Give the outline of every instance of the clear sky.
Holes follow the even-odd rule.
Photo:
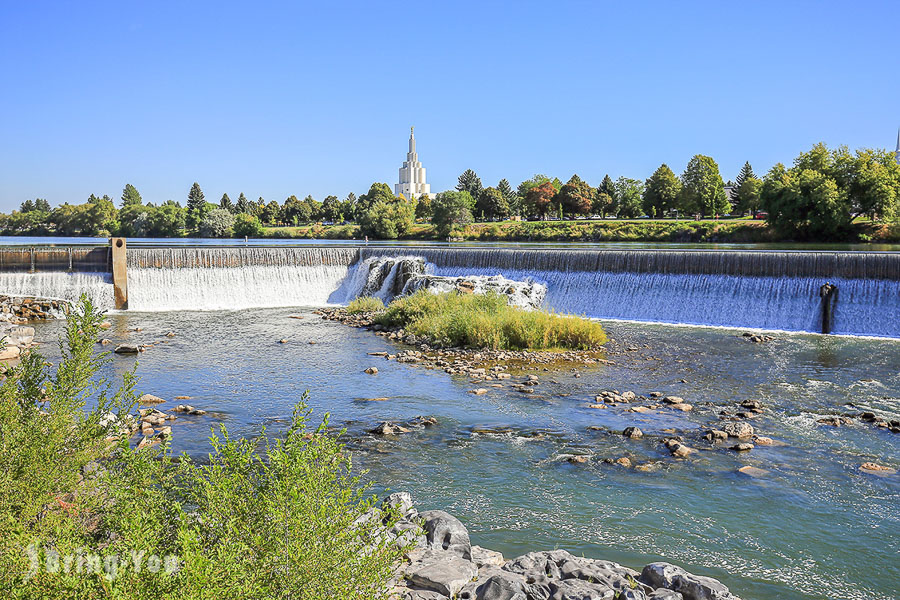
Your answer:
[[[817,141],[860,147],[894,147],[900,120],[900,2],[492,2],[246,2],[162,1],[64,2],[11,0],[0,3],[0,210],[7,212],[28,198],[44,197],[52,204],[84,202],[90,193],[119,197],[126,182],[136,186],[146,201],[185,200],[192,182],[199,181],[208,200],[217,202],[223,193],[283,201],[287,196],[363,194],[374,180],[395,184],[412,124],[433,191],[451,188],[465,168],[475,169],[487,187],[505,177],[514,185],[538,172],[567,179],[575,172],[595,186],[606,173],[644,179],[663,161],[679,174],[694,153],[714,156],[725,178],[733,178],[747,159],[760,176],[776,162],[788,162]]]

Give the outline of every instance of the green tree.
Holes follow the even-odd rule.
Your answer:
[[[341,213],[344,220],[352,220],[354,217],[354,212],[357,199],[356,195],[351,191],[346,198],[341,202]]]
[[[702,155],[695,155],[689,162],[681,178],[682,182],[682,193],[679,203],[681,211],[690,212],[698,212],[705,216],[710,215],[728,214],[732,210],[724,190],[724,184],[717,163],[710,157]]]
[[[319,221],[322,217],[322,205],[317,201],[309,194],[303,201],[309,208],[309,219],[313,221]]]
[[[432,203],[432,212],[431,221],[438,234],[443,237],[449,236],[453,229],[473,222],[473,216],[471,210],[473,200],[467,191],[446,191],[437,194]]]
[[[564,214],[577,215],[585,215],[591,212],[594,190],[575,173],[566,184],[561,187],[556,197],[556,203],[561,206]]]
[[[642,199],[644,184],[640,181],[622,176],[617,179],[615,185],[616,192],[615,203],[617,216],[620,218],[634,218],[639,217],[642,213]]]
[[[236,212],[235,206],[232,202],[227,193],[224,193],[220,200],[219,207],[222,209],[227,210],[233,214]]]
[[[766,176],[761,189],[761,203],[768,213],[767,220],[781,235],[790,235],[806,240],[832,239],[850,222],[849,205],[845,195],[841,192],[835,180],[822,171],[797,167],[787,171],[781,163],[774,166]]]
[[[671,210],[676,208],[678,199],[681,192],[681,185],[676,175],[666,164],[662,164],[651,176],[646,182],[642,200],[642,206],[645,213],[663,217]]]
[[[276,200],[273,200],[266,204],[261,217],[261,221],[266,224],[274,226],[280,223],[282,216],[282,208]]]
[[[513,215],[521,215],[521,199],[515,190],[513,190],[508,180],[504,178],[499,181],[497,187],[509,207],[509,213]]]
[[[206,203],[204,195],[198,183],[194,182],[189,192],[186,205],[187,211],[186,223],[189,228],[196,229],[203,217],[208,212],[205,208]]]
[[[900,165],[892,152],[885,150],[862,149],[857,151],[851,165],[848,189],[849,199],[853,213],[858,216],[866,214],[873,218],[881,218],[887,221],[900,221]]]
[[[489,187],[483,190],[479,198],[476,202],[476,209],[490,220],[499,219],[503,219],[509,215],[509,207],[508,203],[498,188]]]
[[[124,207],[132,205],[142,205],[142,198],[138,191],[131,183],[125,185],[121,197],[121,206]]]
[[[417,199],[416,214],[416,219],[430,220],[432,215],[432,198],[427,194],[423,194]]]
[[[341,204],[337,196],[329,195],[323,201],[321,207],[321,214],[323,219],[327,221],[336,222],[340,221],[341,211]]]
[[[149,219],[149,226],[148,235],[152,237],[177,237],[181,235],[186,225],[186,218],[187,210],[175,201],[169,200],[147,214]]]
[[[749,162],[745,162],[734,183],[733,192],[734,205],[733,210],[741,215],[749,212],[755,216],[759,208],[759,194],[761,189],[762,183],[755,175]]]
[[[282,210],[283,218],[286,222],[295,226],[301,223],[309,222],[311,214],[309,205],[299,200],[295,195],[291,195],[286,199]]]
[[[371,185],[368,192],[360,196],[357,200],[354,207],[354,218],[358,221],[361,214],[369,209],[370,207],[379,202],[385,202],[389,203],[393,201],[395,197],[389,185],[385,183],[377,182]]]
[[[416,199],[408,200],[402,197],[395,197],[391,200],[380,200],[373,204],[360,215],[359,220],[360,231],[365,235],[381,239],[395,239],[407,233],[412,227],[415,221]]]
[[[199,229],[201,237],[222,238],[232,236],[235,217],[228,211],[217,207],[206,214],[200,224]]]
[[[27,213],[31,212],[35,210],[35,204],[33,200],[29,199],[21,203],[19,212],[23,213]]]
[[[46,199],[40,198],[36,198],[34,202],[34,210],[38,212],[47,213],[49,214],[52,210],[50,204]]]
[[[233,228],[234,237],[261,238],[264,234],[264,228],[260,221],[256,216],[244,213],[240,213],[235,216]]]
[[[467,169],[459,176],[456,190],[469,192],[468,193],[477,204],[482,194],[483,188],[481,180],[473,170]]]
[[[252,214],[252,208],[251,204],[242,191],[239,195],[239,198],[235,206],[236,213],[245,214]]]

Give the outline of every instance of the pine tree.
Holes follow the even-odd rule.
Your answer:
[[[473,170],[468,169],[459,176],[456,188],[459,191],[467,191],[473,199],[477,202],[481,195],[483,188],[481,180]]]
[[[129,183],[124,186],[121,198],[121,207],[139,205],[143,204],[141,196],[135,187]]]
[[[235,209],[234,205],[229,197],[227,193],[224,193],[220,201],[219,205],[221,209],[227,210],[231,213],[235,213]]]
[[[244,214],[252,214],[251,206],[249,201],[246,197],[243,192],[240,192],[238,200],[235,207],[237,213]]]
[[[188,228],[196,229],[202,219],[206,203],[204,195],[198,183],[194,182],[188,195],[187,203],[186,207],[187,211],[186,222]]]
[[[746,180],[751,178],[756,179],[758,178],[755,175],[749,162],[747,161],[742,168],[735,181],[734,184],[735,189],[739,189]]]

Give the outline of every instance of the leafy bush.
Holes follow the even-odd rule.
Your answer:
[[[12,598],[227,598],[382,599],[394,565],[404,549],[386,543],[382,527],[391,527],[394,517],[370,512],[374,501],[351,472],[351,459],[337,438],[327,431],[327,419],[316,429],[307,428],[309,413],[302,402],[295,410],[289,428],[275,441],[231,438],[224,426],[211,438],[212,452],[201,462],[171,456],[167,445],[135,450],[129,444],[130,433],[119,431],[135,402],[133,373],[126,374],[118,391],[96,374],[109,361],[108,353],[93,354],[101,316],[84,297],[68,320],[62,360],[53,375],[48,372],[42,357],[34,351],[8,372],[0,387],[0,596]]]
[[[201,237],[213,237],[218,238],[229,237],[232,235],[235,218],[227,209],[215,208],[207,213],[202,219],[199,225],[199,230]]]
[[[585,318],[542,311],[531,311],[508,305],[506,297],[495,293],[479,294],[463,294],[456,292],[434,294],[424,289],[412,295],[394,300],[376,320],[383,325],[403,327],[406,331],[446,346],[521,350],[596,349],[608,340],[600,323]]]
[[[384,305],[382,300],[378,298],[366,296],[357,298],[350,302],[346,309],[348,313],[353,314],[368,312],[375,312],[384,310]]]
[[[233,228],[233,232],[236,237],[261,238],[264,234],[264,229],[258,217],[244,213],[236,214]]]

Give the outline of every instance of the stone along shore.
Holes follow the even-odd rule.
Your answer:
[[[564,550],[538,551],[507,560],[500,553],[471,544],[468,531],[458,519],[441,510],[417,512],[408,493],[393,493],[385,499],[381,509],[374,509],[362,517],[361,522],[382,518],[388,512],[401,515],[399,521],[383,534],[388,542],[402,544],[408,548],[404,562],[397,568],[390,597],[395,600],[447,600],[453,598],[464,600],[739,600],[724,584],[712,578],[694,575],[679,567],[665,562],[647,564],[640,572],[610,561],[578,557]]]

